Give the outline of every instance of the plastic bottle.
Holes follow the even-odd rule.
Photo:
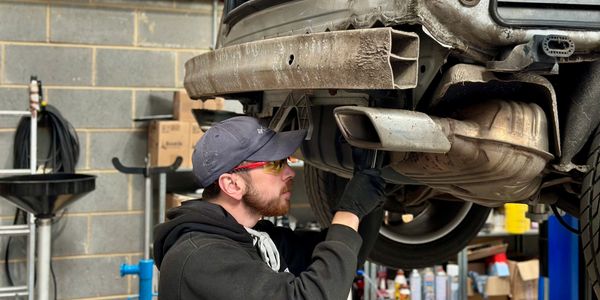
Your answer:
[[[387,272],[385,268],[386,267],[380,267],[377,273],[377,293],[376,298],[379,299],[389,299],[389,295],[387,289]]]
[[[435,300],[447,300],[448,290],[448,278],[442,266],[436,266],[435,281]]]
[[[394,281],[394,299],[399,300],[403,300],[400,293],[401,289],[406,288],[407,286],[407,280],[404,274],[404,271],[400,269],[400,270],[397,271]]]
[[[353,283],[353,299],[364,299],[365,281],[364,277],[361,275],[357,275]]]
[[[435,298],[435,293],[434,284],[435,276],[431,268],[427,267],[429,268],[425,268],[423,275],[423,300],[434,300]]]
[[[399,300],[411,300],[410,294],[410,290],[409,290],[408,286],[406,286],[400,289],[400,295]]]
[[[449,295],[448,299],[451,300],[459,300],[459,269],[458,265],[454,264],[448,264],[446,268],[447,273],[448,277]]]
[[[411,273],[409,278],[410,286],[410,290],[411,300],[421,300],[422,296],[422,284],[421,277],[417,269],[413,269]]]

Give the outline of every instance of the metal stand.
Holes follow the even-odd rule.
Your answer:
[[[467,278],[468,268],[468,262],[467,249],[466,247],[458,253],[459,275],[459,300],[465,300],[468,298],[467,287],[468,282]]]
[[[38,233],[38,252],[37,265],[38,275],[36,292],[39,300],[49,300],[50,282],[51,244],[51,226],[52,220],[49,218],[38,218],[36,221]]]
[[[121,164],[118,158],[114,157],[112,160],[113,166],[122,173],[129,174],[142,174],[145,178],[145,193],[144,216],[144,259],[140,260],[139,264],[135,265],[129,265],[125,264],[121,265],[120,270],[121,277],[128,275],[139,275],[139,300],[151,300],[156,293],[153,292],[152,281],[153,283],[154,261],[150,257],[151,234],[152,218],[152,174],[159,174],[161,179],[160,189],[163,196],[166,185],[163,180],[166,172],[175,171],[181,164],[182,158],[178,156],[172,165],[165,167],[151,167],[149,157],[146,157],[146,164],[144,168],[136,167],[127,167]],[[161,211],[159,218],[164,221],[164,201],[160,202],[159,207]]]
[[[376,265],[367,260],[364,264],[364,270],[362,274],[364,279],[363,300],[375,300],[376,298],[377,285],[376,280]]]

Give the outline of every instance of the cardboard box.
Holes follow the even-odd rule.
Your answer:
[[[188,195],[181,194],[175,193],[168,193],[166,196],[166,204],[165,206],[167,210],[171,208],[177,207],[181,206],[182,202],[194,199],[197,199],[201,197],[196,197]]]
[[[167,216],[169,209],[181,206],[183,202],[196,199],[201,199],[201,194],[193,194],[195,193],[190,194],[168,193],[166,194],[165,203],[165,218],[168,219]]]
[[[472,261],[502,253],[505,253],[508,245],[501,240],[496,240],[485,243],[475,244],[467,246],[467,251],[468,261]]]
[[[508,277],[489,276],[487,280],[486,287],[486,294],[489,296],[506,296],[510,295],[511,291],[510,278]]]
[[[174,92],[173,103],[173,116],[175,120],[187,122],[196,122],[194,117],[192,113],[192,109],[202,109],[204,106],[202,100],[193,100],[186,94],[185,90]]]
[[[509,299],[511,289],[509,277],[505,277],[489,276],[486,283],[485,290],[486,295],[488,300],[504,300]],[[482,300],[484,299],[483,295],[475,292],[472,285],[472,279],[468,277],[468,281],[467,294],[469,300]]]
[[[468,297],[474,296],[473,282],[471,278],[469,276],[467,279],[467,296],[470,296]]]
[[[192,163],[191,159],[194,149],[195,146],[198,140],[202,137],[204,133],[200,128],[200,126],[196,123],[189,123],[189,126],[190,130],[188,135],[189,139],[189,143],[188,141],[189,147],[187,157],[191,158],[187,162],[187,164],[182,164],[181,168],[186,168],[191,169],[192,167]]]
[[[208,125],[216,121],[214,120],[216,119],[220,120],[224,117],[218,117],[218,115],[213,115],[217,112],[214,113],[210,111],[220,111],[224,109],[224,105],[225,99],[223,98],[218,98],[218,97],[214,99],[208,99],[203,102],[203,111],[204,117],[208,118],[208,120],[201,120],[201,122],[205,124],[203,125]],[[203,116],[198,116],[202,119]]]
[[[526,261],[519,262],[508,260],[509,265],[511,285],[511,295],[513,300],[538,300],[538,289],[539,267],[539,260],[535,259]]]
[[[216,97],[215,99],[209,99],[204,101],[203,105],[203,109],[212,110],[223,110],[224,108],[224,103],[225,99],[220,97]]]
[[[485,275],[486,273],[486,268],[485,263],[481,262],[469,262],[468,265],[468,271],[472,271],[479,274],[480,275]]]
[[[148,150],[151,156],[150,162],[152,166],[167,166],[172,164],[175,160],[177,156],[181,156],[183,159],[182,165],[191,165],[191,158],[189,148],[190,148],[189,143],[190,123],[175,121],[154,121],[150,123],[148,131]]]

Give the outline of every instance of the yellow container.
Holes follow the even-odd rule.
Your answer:
[[[530,220],[526,217],[526,213],[528,210],[528,204],[511,203],[504,204],[505,212],[505,229],[508,233],[515,234],[522,234],[530,229]]]

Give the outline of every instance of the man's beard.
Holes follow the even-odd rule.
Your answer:
[[[289,210],[289,202],[281,198],[280,195],[291,190],[291,188],[286,188],[279,193],[276,197],[269,199],[261,199],[261,196],[255,188],[251,181],[248,180],[247,183],[248,189],[246,194],[242,197],[242,201],[248,206],[263,216],[281,216],[287,214]]]

